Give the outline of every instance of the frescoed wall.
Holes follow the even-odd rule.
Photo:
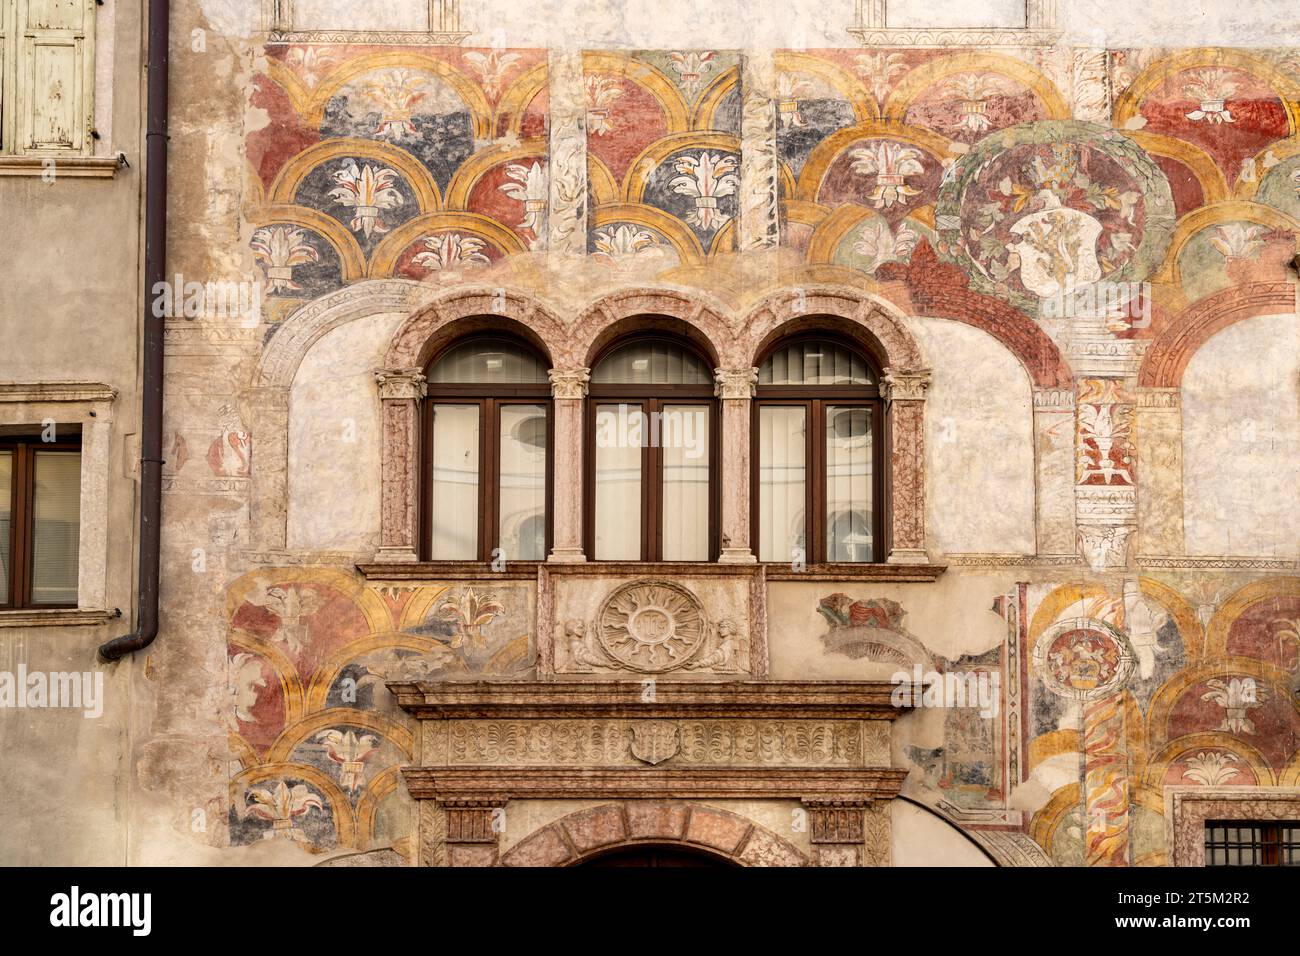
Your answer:
[[[425,824],[400,772],[441,747],[581,756],[592,739],[526,738],[500,723],[473,740],[434,741],[386,689],[389,682],[643,680],[645,670],[601,655],[589,620],[626,581],[670,579],[697,625],[674,681],[887,681],[898,674],[966,680],[976,696],[959,705],[919,704],[895,721],[877,759],[907,773],[893,814],[893,860],[1033,865],[1167,865],[1168,794],[1177,787],[1300,789],[1300,523],[1295,504],[1300,435],[1295,259],[1300,231],[1300,55],[1289,49],[1086,42],[1078,36],[856,46],[853,38],[757,43],[744,26],[690,29],[695,42],[670,48],[596,15],[583,45],[495,37],[487,8],[473,27],[425,35],[381,23],[251,29],[225,54],[178,51],[173,269],[252,275],[264,296],[257,323],[169,320],[163,634],[131,674],[140,693],[129,785],[138,860],[421,863]],[[463,331],[526,330],[552,365],[555,407],[578,408],[593,354],[649,315],[684,327],[718,364],[720,401],[750,412],[746,375],[778,331],[829,316],[837,328],[862,327],[903,362],[890,369],[892,514],[912,515],[897,560],[871,571],[718,563],[674,569],[458,568],[385,560],[408,544],[384,538],[417,494],[390,463],[410,433],[395,404],[419,392],[424,358]],[[516,807],[502,854],[604,817],[577,798]],[[771,838],[772,860],[803,862],[813,847],[778,800],[752,800],[723,808]],[[724,470],[752,451],[724,412]],[[576,488],[582,473],[561,429],[555,461]],[[208,23],[201,3],[180,3],[182,25]],[[239,131],[217,145],[201,142],[204,123]]]

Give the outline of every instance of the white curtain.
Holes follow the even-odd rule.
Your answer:
[[[663,485],[662,490],[662,559],[668,561],[707,561],[709,557],[709,419],[708,408],[698,405],[663,405],[658,432],[662,458]]]
[[[871,560],[872,545],[871,534],[871,492],[872,450],[870,410],[862,407],[826,406],[826,548],[828,561],[862,562]]]
[[[479,479],[479,431],[480,409],[478,405],[436,404],[433,409],[432,446],[432,479],[430,487],[431,558],[435,560],[472,560],[478,557]]]
[[[81,456],[78,451],[35,451],[34,473],[35,487],[33,507],[32,600],[34,604],[77,604],[80,482]]]
[[[545,560],[545,502],[546,422],[544,406],[507,404],[500,407],[500,450],[499,541],[506,560]]]
[[[597,428],[595,458],[595,559],[600,560],[639,560],[641,556],[642,461],[641,445],[645,435],[641,423],[641,406],[632,404],[602,404],[597,407]]]
[[[759,407],[759,486],[758,491],[759,561],[792,562],[795,558],[795,549],[806,549],[805,503],[806,499],[806,413],[803,406],[763,406]]]

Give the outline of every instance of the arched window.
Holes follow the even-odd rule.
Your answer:
[[[689,343],[660,336],[641,336],[616,342],[594,365],[588,392],[587,549],[595,560],[709,561],[716,553],[718,498],[716,483],[717,407],[710,364]]]
[[[757,535],[759,561],[777,562],[870,562],[882,560],[883,504],[883,420],[877,372],[866,356],[849,342],[824,334],[814,333],[781,340],[760,365],[754,410],[753,526]]]
[[[551,397],[546,361],[523,341],[500,335],[477,335],[454,344],[434,360],[427,371],[427,396],[424,413],[423,505],[421,515],[423,555],[431,560],[544,560],[549,546]]]

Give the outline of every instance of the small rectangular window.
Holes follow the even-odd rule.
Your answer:
[[[1207,866],[1300,866],[1300,821],[1261,821],[1238,820],[1234,821],[1207,821],[1205,825],[1205,861]]]
[[[79,578],[81,455],[79,439],[75,437],[46,442],[39,437],[0,437],[0,559],[3,563],[3,574],[0,578],[0,608],[71,607],[77,606]]]

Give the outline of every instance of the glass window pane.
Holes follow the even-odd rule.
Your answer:
[[[802,406],[764,406],[759,407],[759,561],[793,562],[798,556],[794,552],[799,548],[806,560],[806,409]]]
[[[614,349],[598,362],[591,379],[594,384],[662,384],[713,385],[713,376],[709,368],[692,350],[674,342],[655,340],[632,341]]]
[[[433,408],[432,443],[432,470],[430,488],[431,557],[435,560],[472,560],[478,558],[480,408],[477,404],[463,405],[435,404]]]
[[[430,370],[428,380],[431,384],[545,384],[549,381],[546,366],[536,354],[519,343],[504,339],[480,337],[470,339],[453,347],[437,360]]]
[[[826,548],[828,561],[867,562],[872,561],[872,504],[871,500],[872,466],[871,409],[863,406],[828,406],[825,410],[826,472]]]
[[[77,604],[79,529],[80,453],[76,451],[37,450],[34,455],[34,475],[32,579],[32,604]]]
[[[642,445],[644,438],[644,418],[640,404],[599,404],[596,415],[594,549],[597,560],[639,560],[641,556],[642,472]]]
[[[0,451],[0,604],[8,603],[10,599],[9,590],[9,574],[11,566],[11,515],[13,451]]]
[[[699,405],[663,405],[659,426],[659,442],[662,458],[662,559],[669,561],[707,561],[709,557],[709,408]]]
[[[508,404],[500,406],[500,433],[499,544],[507,560],[545,560],[547,422],[545,406],[540,404]]]
[[[777,350],[760,366],[759,385],[802,385],[817,386],[874,384],[875,379],[863,358],[848,348],[832,341],[806,340],[793,343]]]

